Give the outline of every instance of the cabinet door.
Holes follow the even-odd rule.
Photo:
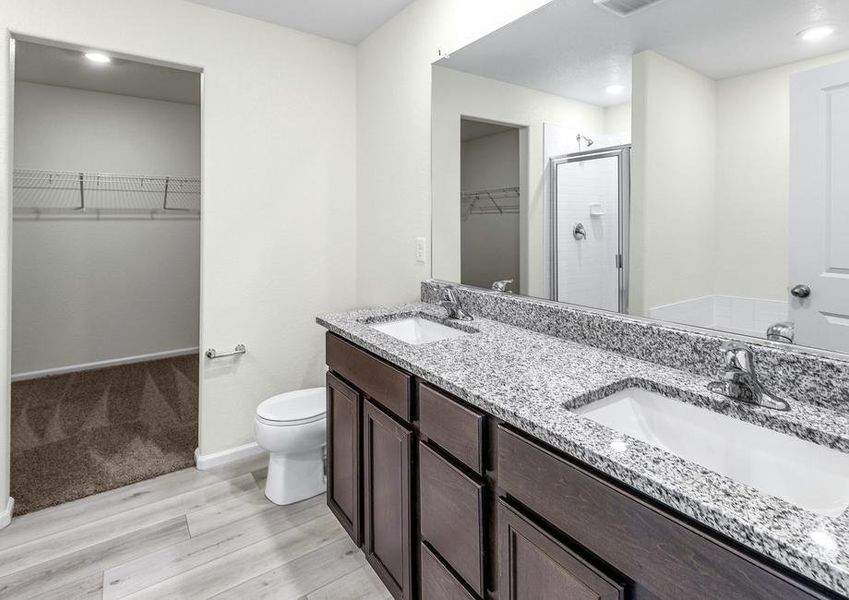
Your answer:
[[[423,544],[420,546],[421,566],[421,600],[476,600],[476,596],[469,592],[442,563],[438,557],[433,553],[427,545]]]
[[[484,579],[484,486],[473,479],[441,457],[424,443],[419,443],[420,535],[470,587],[478,596],[483,596],[485,584]]]
[[[361,443],[362,399],[360,393],[329,372],[327,378],[327,502],[328,506],[357,545],[361,544],[362,538],[361,515]]]
[[[567,598],[571,600],[623,600],[625,596],[624,587],[618,584],[572,552],[569,548],[550,536],[499,499],[497,508],[498,528],[498,546],[499,598],[506,600],[532,600],[546,598]]]
[[[364,554],[395,599],[410,599],[412,590],[411,491],[411,458],[412,432],[389,416],[370,401],[364,402],[363,426]]]

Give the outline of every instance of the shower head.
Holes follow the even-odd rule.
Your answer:
[[[578,142],[579,148],[580,150],[580,145],[582,140],[583,140],[587,147],[591,147],[594,143],[595,142],[591,139],[579,133],[579,134],[576,135],[576,139]]]

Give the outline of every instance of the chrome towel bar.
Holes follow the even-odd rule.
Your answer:
[[[205,355],[207,358],[212,359],[220,358],[237,355],[241,355],[246,353],[246,348],[244,344],[237,344],[232,352],[219,353],[213,348],[206,350]]]

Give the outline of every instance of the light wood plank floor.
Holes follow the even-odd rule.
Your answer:
[[[277,507],[264,498],[265,469],[259,459],[204,472],[188,469],[19,517],[8,527],[0,531],[0,599],[151,599],[322,600],[328,599],[388,600],[390,595],[325,505],[324,495],[288,507]]]

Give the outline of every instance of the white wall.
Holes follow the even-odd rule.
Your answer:
[[[628,134],[630,137],[631,125],[632,107],[630,102],[620,104],[604,108],[604,134]]]
[[[357,46],[357,232],[357,300],[361,304],[410,300],[419,297],[420,281],[431,276],[430,264],[416,264],[414,237],[430,237],[431,171],[431,63],[439,58],[439,52],[449,53],[473,41],[547,3],[543,0],[417,0]]]
[[[461,219],[461,283],[487,288],[496,280],[513,279],[512,290],[520,289],[520,216],[518,212],[472,213]],[[520,138],[518,129],[463,142],[461,152],[461,189],[466,191],[520,187],[520,169],[519,160]],[[515,200],[505,200],[504,203],[514,204]],[[482,204],[491,206],[487,200],[481,200]]]
[[[109,173],[185,176],[200,176],[200,106],[23,82],[15,84],[15,121],[14,160],[15,168],[47,169]]]
[[[765,321],[786,319],[788,275],[789,78],[794,73],[849,58],[847,51],[714,82],[650,51],[635,57],[634,80],[635,127],[642,133],[634,138],[635,229],[640,235],[632,235],[632,309],[641,314],[763,335]],[[715,170],[713,187],[708,180],[712,163]],[[677,249],[672,244],[678,245],[679,259],[665,252]],[[694,209],[691,215],[680,213],[681,206]],[[674,236],[693,234],[689,243]],[[712,216],[707,210],[708,202],[714,207]],[[691,269],[681,262],[693,260]],[[695,282],[690,275],[704,279]],[[706,305],[717,310],[702,310]]]
[[[43,220],[16,219],[14,224],[13,271],[12,374],[19,374],[193,348],[198,345],[199,267],[199,221],[195,219],[66,219]]]
[[[633,64],[633,96],[630,309],[633,314],[646,315],[649,308],[711,294],[713,290],[716,149],[716,82],[650,50],[635,56]]]
[[[200,223],[198,218],[160,218],[130,217],[98,219],[92,217],[35,219],[22,216],[13,221],[12,374],[18,374],[197,347],[198,341],[200,256]],[[184,176],[200,176],[200,106],[20,82],[15,86],[15,167],[94,172]]]
[[[459,282],[460,252],[460,218],[457,191],[460,186],[460,118],[465,116],[523,127],[524,135],[521,170],[526,178],[521,184],[521,293],[536,296],[546,296],[545,275],[545,164],[543,133],[544,123],[558,123],[578,129],[600,131],[604,122],[604,110],[600,107],[518,86],[436,66],[433,70],[433,245],[433,277]]]
[[[790,124],[789,95],[789,79],[792,74],[849,58],[849,53],[844,52],[724,80],[717,82],[717,184],[716,195],[717,215],[726,215],[717,221],[715,293],[786,302],[788,297],[788,224]]]
[[[249,351],[241,360],[228,359],[202,363],[200,391],[200,452],[205,455],[252,441],[253,410],[260,401],[277,392],[321,384],[323,371],[323,337],[313,318],[318,312],[348,309],[355,304],[355,255],[356,51],[350,46],[189,3],[172,0],[77,0],[72,8],[59,0],[9,0],[0,7],[0,23],[13,32],[203,69],[203,206],[201,242],[201,347],[228,348],[242,341]],[[7,168],[0,172],[0,204],[9,211],[11,151],[8,45],[4,43],[0,61],[0,160]],[[0,320],[0,393],[0,503],[8,492],[9,370],[9,330]],[[9,242],[0,248],[1,281],[0,314],[9,312]],[[0,239],[9,240],[8,222],[0,219]],[[393,198],[405,197],[395,188]]]

